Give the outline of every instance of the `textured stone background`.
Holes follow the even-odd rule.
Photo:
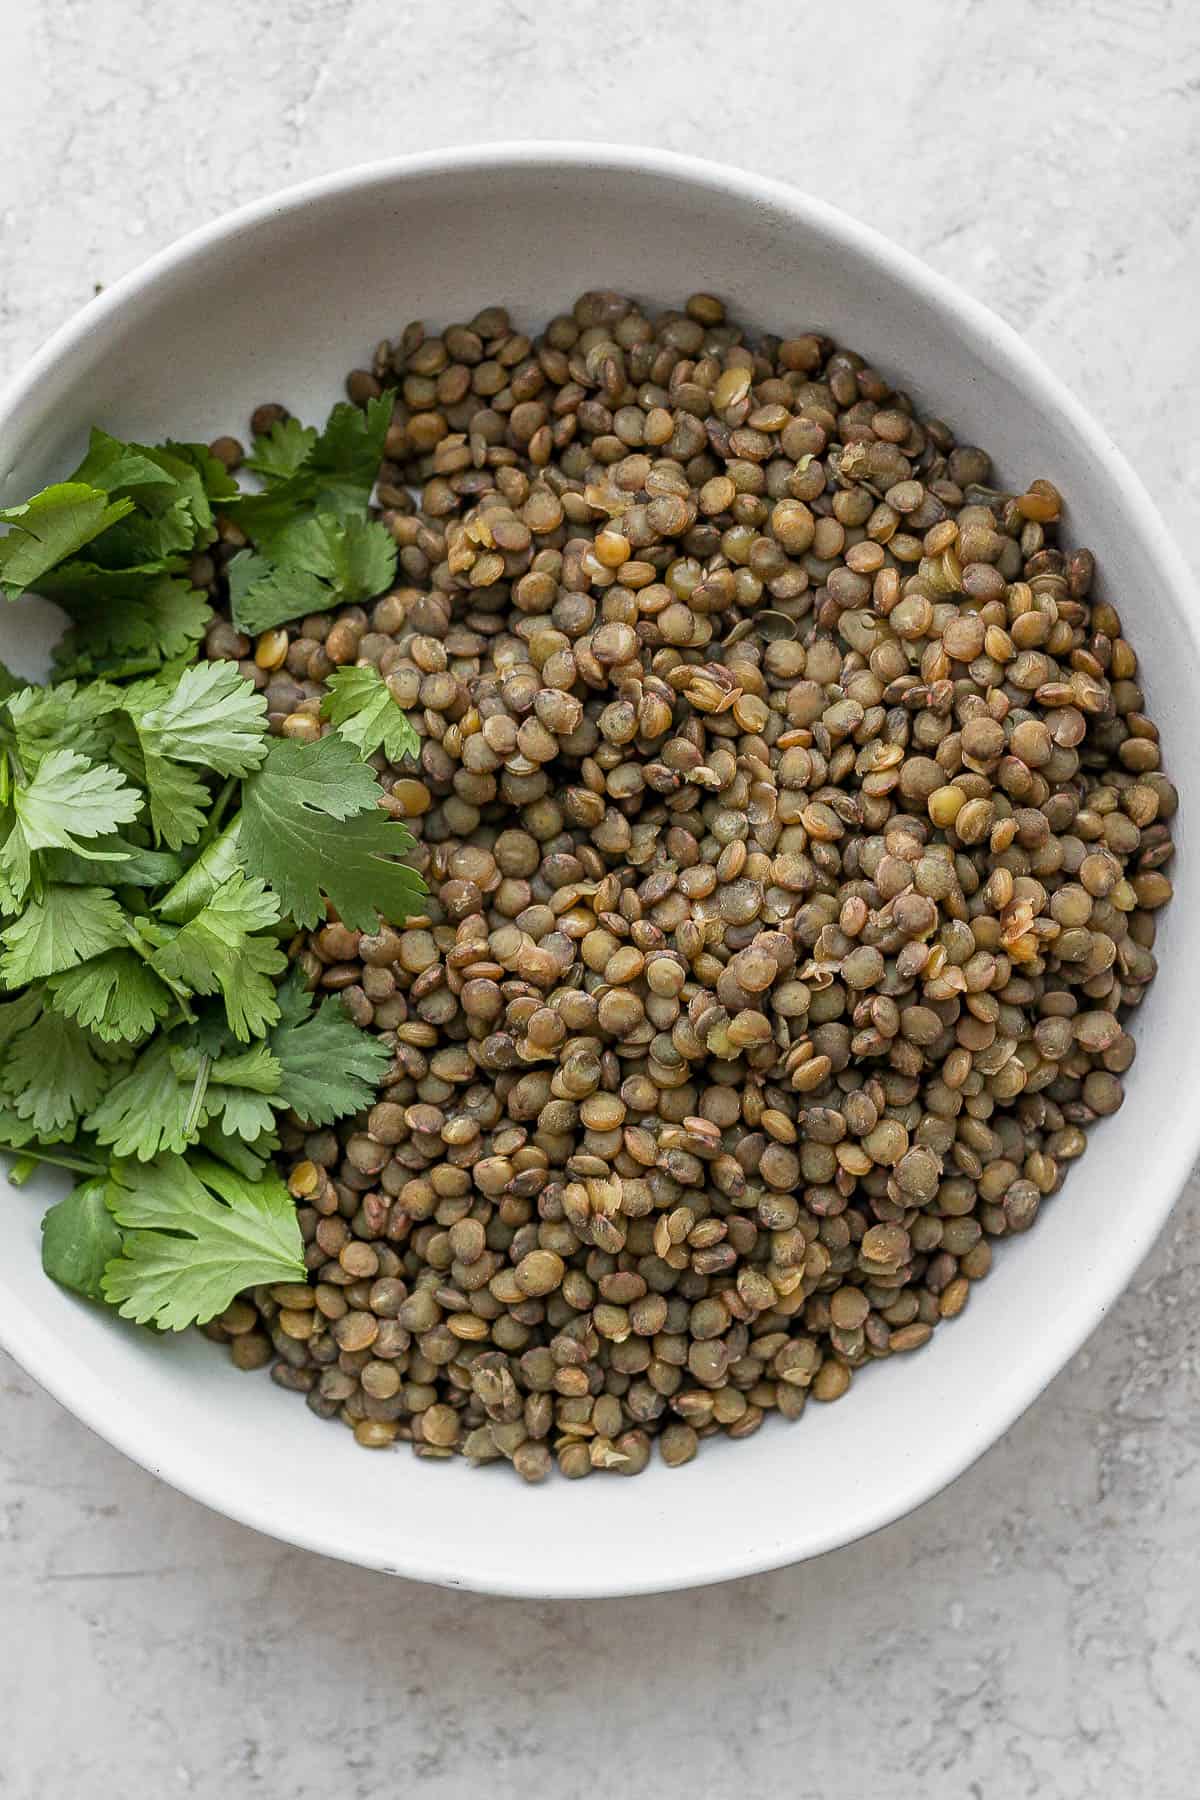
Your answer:
[[[0,1792],[8,1800],[137,1795],[314,1800],[400,1792],[453,1800],[475,1789],[572,1800],[786,1791],[792,1800],[878,1793],[905,1800],[1190,1800],[1198,1789],[1200,1381],[1196,1308],[1200,1190],[1193,1185],[1168,1235],[1092,1343],[1015,1430],[949,1492],[875,1540],[808,1566],[703,1593],[587,1606],[488,1601],[386,1580],[275,1546],[175,1495],[100,1443],[0,1357]],[[425,146],[526,135],[603,137],[704,153],[790,178],[889,232],[995,307],[1043,351],[1132,455],[1180,539],[1200,541],[1200,463],[1194,403],[1200,375],[1200,11],[1181,0],[911,0],[903,7],[762,0],[754,7],[515,0],[210,0],[199,8],[174,0],[0,2],[6,176],[0,198],[0,376],[93,292],[189,227],[276,186],[340,165]]]

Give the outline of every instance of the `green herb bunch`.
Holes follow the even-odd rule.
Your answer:
[[[0,590],[11,600],[30,590],[52,597],[70,619],[48,686],[26,685],[0,666],[0,1147],[16,1152],[15,1181],[45,1160],[86,1177],[45,1219],[43,1262],[55,1278],[139,1321],[173,1329],[214,1317],[246,1285],[305,1277],[293,1201],[270,1167],[280,1112],[320,1126],[367,1106],[391,1061],[387,1047],[358,1029],[335,996],[314,1007],[287,948],[331,913],[366,931],[420,911],[425,885],[399,858],[413,845],[406,827],[385,815],[369,757],[381,748],[393,762],[420,749],[418,737],[373,666],[338,670],[322,708],[335,729],[310,746],[268,736],[265,700],[231,663],[201,659],[210,601],[187,577],[193,558],[215,540],[220,512],[251,542],[227,567],[233,620],[249,632],[384,591],[395,575],[395,544],[367,509],[391,412],[387,401],[336,407],[322,433],[287,418],[256,440],[249,462],[262,490],[245,494],[217,458],[195,443],[142,447],[96,432],[75,475],[0,513]]]

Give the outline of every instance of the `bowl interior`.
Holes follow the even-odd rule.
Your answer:
[[[445,324],[496,300],[533,329],[590,285],[627,289],[653,304],[676,304],[697,286],[722,294],[736,317],[786,334],[817,326],[864,354],[1018,482],[1049,475],[1067,495],[1069,537],[1096,550],[1104,595],[1118,605],[1147,671],[1148,698],[1183,798],[1176,877],[1190,886],[1197,779],[1193,734],[1198,646],[1185,575],[1142,491],[1088,420],[1004,328],[878,240],[797,194],[698,164],[558,148],[427,160],[331,182],[205,234],[86,310],[0,410],[0,501],[20,498],[73,465],[93,421],[133,439],[243,432],[251,405],[277,398],[305,418],[323,418],[346,369],[415,316]],[[1097,1128],[1088,1155],[1027,1237],[1001,1248],[993,1277],[974,1291],[967,1313],[920,1355],[868,1371],[841,1406],[811,1408],[799,1426],[768,1425],[751,1443],[709,1443],[685,1474],[654,1465],[637,1481],[554,1482],[527,1491],[506,1471],[419,1463],[407,1453],[369,1457],[263,1378],[242,1375],[196,1334],[160,1341],[70,1298],[41,1275],[38,1223],[50,1181],[5,1196],[6,1254],[0,1274],[0,1336],[33,1373],[94,1428],[187,1492],[263,1530],[362,1563],[442,1582],[516,1593],[597,1594],[683,1585],[766,1568],[849,1541],[922,1501],[993,1441],[1068,1358],[1127,1280],[1162,1222],[1189,1165],[1199,1131],[1188,1089],[1200,970],[1185,902],[1175,904],[1158,939],[1164,970],[1136,1021],[1140,1049],[1122,1114]],[[0,615],[0,655],[30,673],[45,665],[46,609],[25,603]]]

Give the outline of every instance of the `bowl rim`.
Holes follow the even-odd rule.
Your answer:
[[[478,143],[370,160],[289,185],[195,227],[124,274],[70,316],[0,391],[0,431],[23,410],[44,377],[132,300],[202,259],[210,249],[308,205],[415,177],[524,170],[658,176],[689,188],[715,190],[751,206],[764,204],[811,227],[835,245],[871,262],[978,338],[1046,396],[1088,450],[1120,483],[1127,509],[1156,540],[1160,566],[1181,623],[1200,659],[1200,606],[1193,578],[1140,478],[1103,428],[1011,325],[911,252],[829,203],[781,180],[690,154],[616,143],[545,139]],[[895,1482],[877,1504],[813,1540],[798,1532],[760,1553],[738,1554],[736,1545],[653,1578],[615,1584],[601,1573],[542,1583],[499,1572],[493,1577],[429,1564],[420,1552],[375,1558],[273,1514],[268,1497],[229,1502],[218,1472],[173,1469],[170,1445],[148,1439],[131,1407],[113,1419],[111,1402],[99,1387],[80,1394],[54,1336],[34,1320],[32,1333],[12,1329],[9,1313],[0,1310],[0,1346],[70,1413],[131,1460],[210,1510],[296,1547],[416,1580],[521,1598],[599,1598],[671,1591],[749,1576],[822,1555],[870,1536],[920,1507],[964,1473],[1013,1426],[1087,1340],[1154,1244],[1184,1186],[1200,1144],[1200,1108],[1189,1137],[1181,1137],[1151,1196],[1126,1232],[1127,1263],[1121,1281],[1097,1284],[1054,1341],[1052,1364],[1031,1370],[1021,1389],[989,1409],[958,1448],[935,1448],[916,1471]]]

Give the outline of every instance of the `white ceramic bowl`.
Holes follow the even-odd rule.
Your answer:
[[[1085,1158],[1027,1236],[1005,1247],[964,1315],[918,1355],[872,1370],[836,1408],[811,1407],[797,1426],[772,1422],[750,1441],[710,1443],[686,1471],[653,1466],[641,1478],[523,1486],[507,1471],[420,1463],[408,1454],[368,1455],[265,1379],[243,1376],[196,1333],[160,1341],[60,1292],[39,1269],[39,1220],[47,1189],[5,1195],[0,1342],[71,1411],[123,1451],[191,1496],[266,1533],[350,1561],[430,1581],[510,1594],[589,1597],[683,1587],[772,1568],[840,1546],[899,1517],[941,1489],[1001,1435],[1066,1363],[1126,1284],[1165,1220],[1200,1140],[1193,1045],[1200,1011],[1200,912],[1194,911],[1200,794],[1197,612],[1192,582],[1143,488],[1104,434],[1011,330],[904,252],[824,205],[768,180],[679,157],[595,146],[529,145],[420,156],[322,179],[240,211],[188,237],[109,289],[59,332],[0,402],[0,501],[15,501],[74,465],[93,421],[124,437],[208,436],[242,428],[250,405],[279,397],[305,417],[322,418],[346,368],[413,316],[446,323],[496,299],[534,327],[591,285],[627,289],[653,303],[676,303],[697,287],[721,293],[739,318],[786,333],[817,326],[864,353],[968,441],[983,444],[1012,482],[1048,475],[1068,497],[1067,533],[1097,551],[1104,594],[1117,604],[1141,655],[1170,770],[1182,791],[1176,901],[1158,939],[1163,970],[1136,1024],[1140,1048],[1122,1113],[1097,1127]],[[0,616],[0,655],[34,671],[49,639],[34,605]]]

